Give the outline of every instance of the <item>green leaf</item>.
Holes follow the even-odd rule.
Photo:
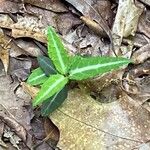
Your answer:
[[[41,89],[33,101],[33,106],[39,105],[40,104],[47,99],[52,96],[57,92],[61,90],[67,83],[68,82],[68,78],[63,76],[64,75],[56,74],[58,75],[53,75],[49,77],[47,81],[41,86]]]
[[[44,102],[43,103],[41,107],[41,112],[42,116],[49,116],[49,114],[56,110],[64,101],[67,97],[68,93],[68,89],[66,85],[62,90],[56,93],[56,94],[49,98]]]
[[[51,62],[50,58],[44,56],[41,56],[37,57],[37,58],[39,65],[46,75],[49,76],[51,74],[56,74],[57,72],[54,66],[52,60]]]
[[[68,73],[69,58],[66,50],[62,43],[61,39],[58,36],[52,27],[49,27],[48,30],[48,54],[49,56],[52,60],[57,70],[62,74],[64,74]]]
[[[27,83],[29,83],[31,85],[38,85],[44,83],[48,78],[42,70],[41,68],[36,68],[38,69],[33,70],[29,77],[28,78]]]
[[[74,64],[73,63],[70,69],[69,75],[69,79],[77,80],[81,80],[89,78],[94,77],[97,75],[105,73],[115,69],[117,69],[121,66],[130,63],[130,60],[125,58],[117,57],[91,57],[85,58],[79,57],[81,58],[76,60]]]

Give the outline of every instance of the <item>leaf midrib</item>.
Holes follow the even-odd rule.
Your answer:
[[[64,70],[65,66],[64,63],[60,54],[59,51],[58,45],[56,44],[52,31],[50,31],[51,37],[54,44],[55,49],[56,47],[56,51],[59,61],[60,61],[61,69],[62,67],[64,74],[65,72],[65,68]],[[57,36],[57,35],[56,34],[56,36]]]
[[[75,74],[84,72],[90,70],[88,71],[93,70],[94,70],[101,67],[109,66],[121,63],[128,62],[126,61],[118,61],[114,62],[101,64],[92,65],[83,67],[81,68],[77,68],[73,70],[70,71],[70,76],[74,75]]]

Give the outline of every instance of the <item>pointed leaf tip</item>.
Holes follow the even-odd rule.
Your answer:
[[[52,60],[56,68],[61,74],[65,74],[68,73],[69,58],[66,50],[61,40],[58,35],[57,35],[55,31],[52,27],[48,27],[47,37],[48,41],[48,54],[49,56]]]
[[[90,57],[86,58],[82,58],[75,62],[71,67],[69,74],[69,79],[77,80],[81,80],[94,77],[101,74],[108,72],[112,70],[117,69],[121,66],[126,65],[131,62],[129,59],[118,57]]]

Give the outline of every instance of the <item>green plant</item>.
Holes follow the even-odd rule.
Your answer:
[[[33,101],[33,106],[41,105],[42,103],[42,115],[48,115],[60,106],[63,102],[66,99],[68,90],[67,89],[67,83],[71,80],[82,80],[96,76],[103,73],[108,72],[121,66],[129,63],[131,61],[127,59],[119,57],[90,57],[84,58],[80,56],[69,56],[61,40],[56,33],[52,27],[49,27],[48,30],[47,34],[48,40],[48,54],[49,58],[44,56],[40,56],[37,58],[40,67],[32,71],[32,72],[27,81],[27,83],[31,84],[32,85],[40,85],[41,87],[40,91],[39,92]]]

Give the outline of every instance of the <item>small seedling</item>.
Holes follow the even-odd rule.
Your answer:
[[[32,85],[40,85],[41,87],[40,91],[39,92],[33,101],[33,106],[42,105],[41,111],[43,116],[47,116],[59,107],[67,97],[68,90],[67,87],[67,83],[71,80],[82,80],[94,77],[101,74],[108,72],[112,70],[117,69],[121,66],[129,63],[130,61],[129,59],[118,57],[90,57],[84,58],[80,56],[69,56],[61,40],[52,27],[48,27],[47,37],[48,39],[48,54],[49,58],[44,56],[40,56],[37,58],[40,67],[32,71],[32,72],[27,81],[27,83],[31,84]]]

